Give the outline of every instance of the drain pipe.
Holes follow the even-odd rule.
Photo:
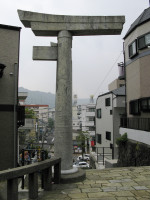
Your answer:
[[[16,160],[17,152],[17,148],[16,150],[17,144],[17,113],[16,115],[17,109],[16,111],[17,107],[17,75],[18,69],[17,71],[18,64],[16,63],[14,63],[14,167],[16,167],[16,163],[17,159]]]

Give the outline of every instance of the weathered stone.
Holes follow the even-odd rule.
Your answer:
[[[137,191],[132,191],[132,193],[136,196],[144,197],[145,196],[150,197],[150,193],[145,190],[139,190]]]
[[[106,192],[116,191],[118,189],[115,187],[102,187],[102,189],[105,193]]]
[[[56,15],[44,14],[32,12],[18,10],[19,17],[25,27],[30,27],[36,36],[58,36],[58,45],[50,47],[34,47],[33,58],[41,60],[57,60],[57,68],[56,89],[55,130],[54,155],[57,157],[61,157],[61,169],[66,171],[72,169],[72,118],[72,59],[71,55],[72,41],[72,36],[99,35],[113,35],[120,34],[122,30],[125,20],[124,16],[76,16]],[[101,177],[101,179],[109,179],[109,177]]]
[[[33,60],[47,60],[56,61],[58,57],[57,53],[58,51],[57,45],[55,48],[55,46],[51,47],[39,46],[34,46],[33,49]]]
[[[144,186],[133,186],[133,188],[135,188],[137,190],[148,190],[148,188]]]
[[[74,194],[68,194],[69,197],[75,199],[83,199],[87,197],[87,194],[85,193],[78,193]]]
[[[57,36],[60,31],[64,30],[71,31],[71,32],[73,36],[98,35],[113,35],[120,34],[122,30],[124,22],[125,22],[125,17],[123,16],[75,16],[59,15],[41,14],[43,13],[30,12],[26,11],[18,10],[18,12],[20,19],[24,25],[26,27],[30,27],[36,36]]]
[[[130,197],[134,196],[133,193],[132,193],[129,191],[118,191],[116,192],[110,192],[111,194],[117,197]],[[133,192],[134,192],[134,191],[133,190]]]
[[[103,197],[114,197],[114,195],[108,192],[100,192],[96,193],[88,193],[88,197],[92,198],[90,197],[95,198],[100,197],[98,198]]]
[[[88,192],[93,193],[95,192],[96,193],[102,191],[100,188],[89,188],[85,189],[81,189],[81,191],[84,193],[90,193]]]
[[[133,166],[149,166],[150,164],[150,158],[149,160],[150,150],[149,145],[146,145],[142,143],[138,143],[138,149],[137,147],[137,143],[134,141],[129,140],[123,145],[119,145],[119,153],[118,164],[116,164],[120,167]],[[143,153],[144,151],[144,155]]]

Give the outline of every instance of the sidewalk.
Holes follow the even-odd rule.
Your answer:
[[[146,167],[114,168],[109,169],[99,170],[86,170],[86,181],[71,184],[67,184],[53,185],[52,191],[48,192],[40,192],[39,200],[58,200],[62,199],[69,200],[76,200],[76,199],[80,200],[84,199],[85,200],[150,200],[150,166]]]

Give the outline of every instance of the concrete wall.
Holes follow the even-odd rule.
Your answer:
[[[150,165],[150,161],[149,157],[150,153],[150,146],[148,145],[142,144],[144,143],[138,143],[130,140],[126,143],[121,145],[119,145],[119,156],[117,166],[120,167],[140,166],[148,166]]]
[[[150,132],[146,131],[132,129],[126,128],[120,128],[120,134],[123,135],[125,133],[127,133],[129,139],[131,140],[135,140],[137,142],[141,142],[145,144],[150,145]]]
[[[123,80],[116,79],[108,85],[108,90],[111,91],[116,89],[120,87],[120,83],[121,85],[125,85],[125,81]]]
[[[16,166],[17,158],[17,114],[16,109],[14,112],[14,109],[18,103],[18,80],[19,58],[19,54],[20,32],[20,28],[0,25],[0,63],[1,63],[7,66],[4,70],[4,73],[2,78],[0,78],[0,170],[5,170],[3,169],[11,168]]]

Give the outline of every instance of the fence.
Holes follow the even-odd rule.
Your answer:
[[[29,184],[29,199],[34,200],[38,199],[38,172],[41,171],[43,175],[43,189],[47,191],[50,191],[52,186],[51,184],[52,182],[52,166],[54,166],[54,178],[53,182],[58,184],[60,183],[61,173],[61,159],[59,158],[52,158],[44,161],[38,162],[33,164],[15,168],[10,169],[1,171],[0,174],[0,181],[7,180],[7,200],[18,200],[18,178],[28,174]]]
[[[135,129],[137,130],[150,131],[150,118],[121,118],[120,125],[121,127],[126,128]]]
[[[110,159],[108,160],[113,159],[114,159],[114,155],[118,149],[119,148],[113,147],[109,148],[111,147],[96,147],[97,158],[97,162],[101,162],[104,166],[105,162],[105,158]]]

